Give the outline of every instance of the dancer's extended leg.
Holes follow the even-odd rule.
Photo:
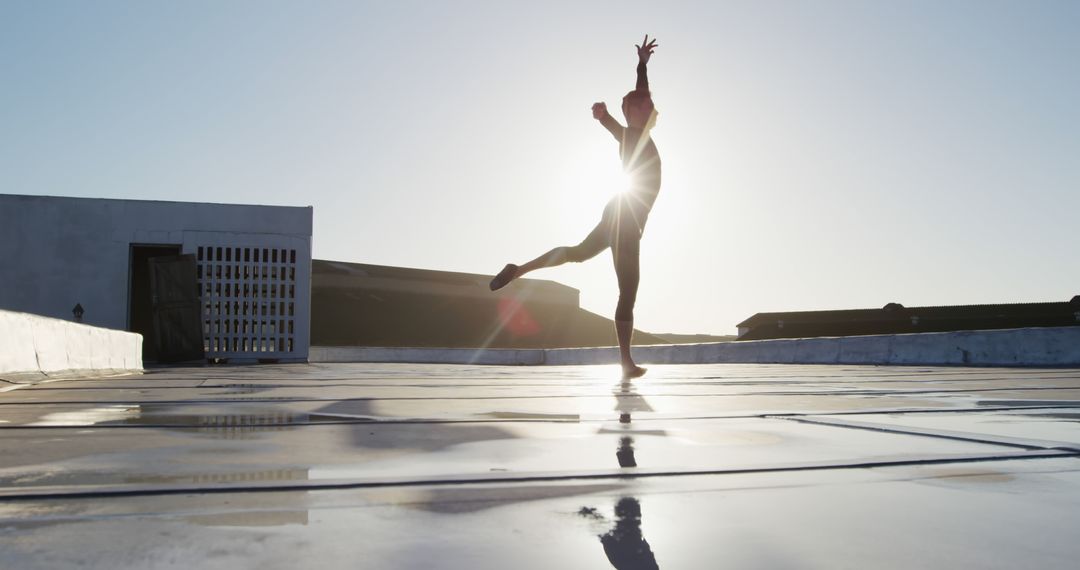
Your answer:
[[[608,218],[606,215],[601,221],[579,245],[557,247],[522,265],[507,264],[501,272],[493,278],[490,284],[490,289],[494,291],[505,286],[515,279],[523,276],[528,273],[542,268],[559,266],[568,262],[581,262],[594,257],[608,247],[610,230]]]
[[[542,268],[559,266],[570,260],[572,247],[564,246],[554,248],[542,255],[520,266],[514,277],[520,277],[528,273]]]

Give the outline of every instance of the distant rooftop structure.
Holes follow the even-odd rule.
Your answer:
[[[612,320],[579,308],[579,290],[551,281],[520,278],[496,293],[487,288],[491,275],[485,275],[319,260],[314,260],[312,267],[312,346],[429,347],[452,348],[547,348],[609,346],[616,344]],[[662,338],[636,330],[634,344],[668,344]]]
[[[878,309],[865,309],[758,313],[738,324],[739,340],[753,340],[834,336],[847,336],[1002,329],[1039,327],[1080,326],[1080,294],[1069,301],[1053,302],[948,306],[906,307],[899,303],[891,302]]]

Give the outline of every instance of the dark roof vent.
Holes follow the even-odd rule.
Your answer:
[[[898,311],[904,309],[904,306],[899,303],[891,302],[886,304],[882,309],[887,312],[891,312]]]

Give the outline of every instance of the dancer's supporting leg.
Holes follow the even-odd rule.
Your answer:
[[[640,234],[629,236],[623,235],[612,248],[615,268],[620,294],[615,316],[615,328],[620,350],[620,356],[624,379],[640,377],[646,373],[646,369],[636,365],[631,355],[631,344],[633,333],[633,313],[640,277],[639,264]]]

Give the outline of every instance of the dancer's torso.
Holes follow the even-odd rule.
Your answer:
[[[634,211],[634,218],[638,220],[639,230],[643,231],[647,217],[653,206],[661,186],[661,162],[656,146],[648,133],[638,129],[626,128],[620,146],[620,151],[624,170],[629,177],[630,187],[621,198],[626,207]]]

